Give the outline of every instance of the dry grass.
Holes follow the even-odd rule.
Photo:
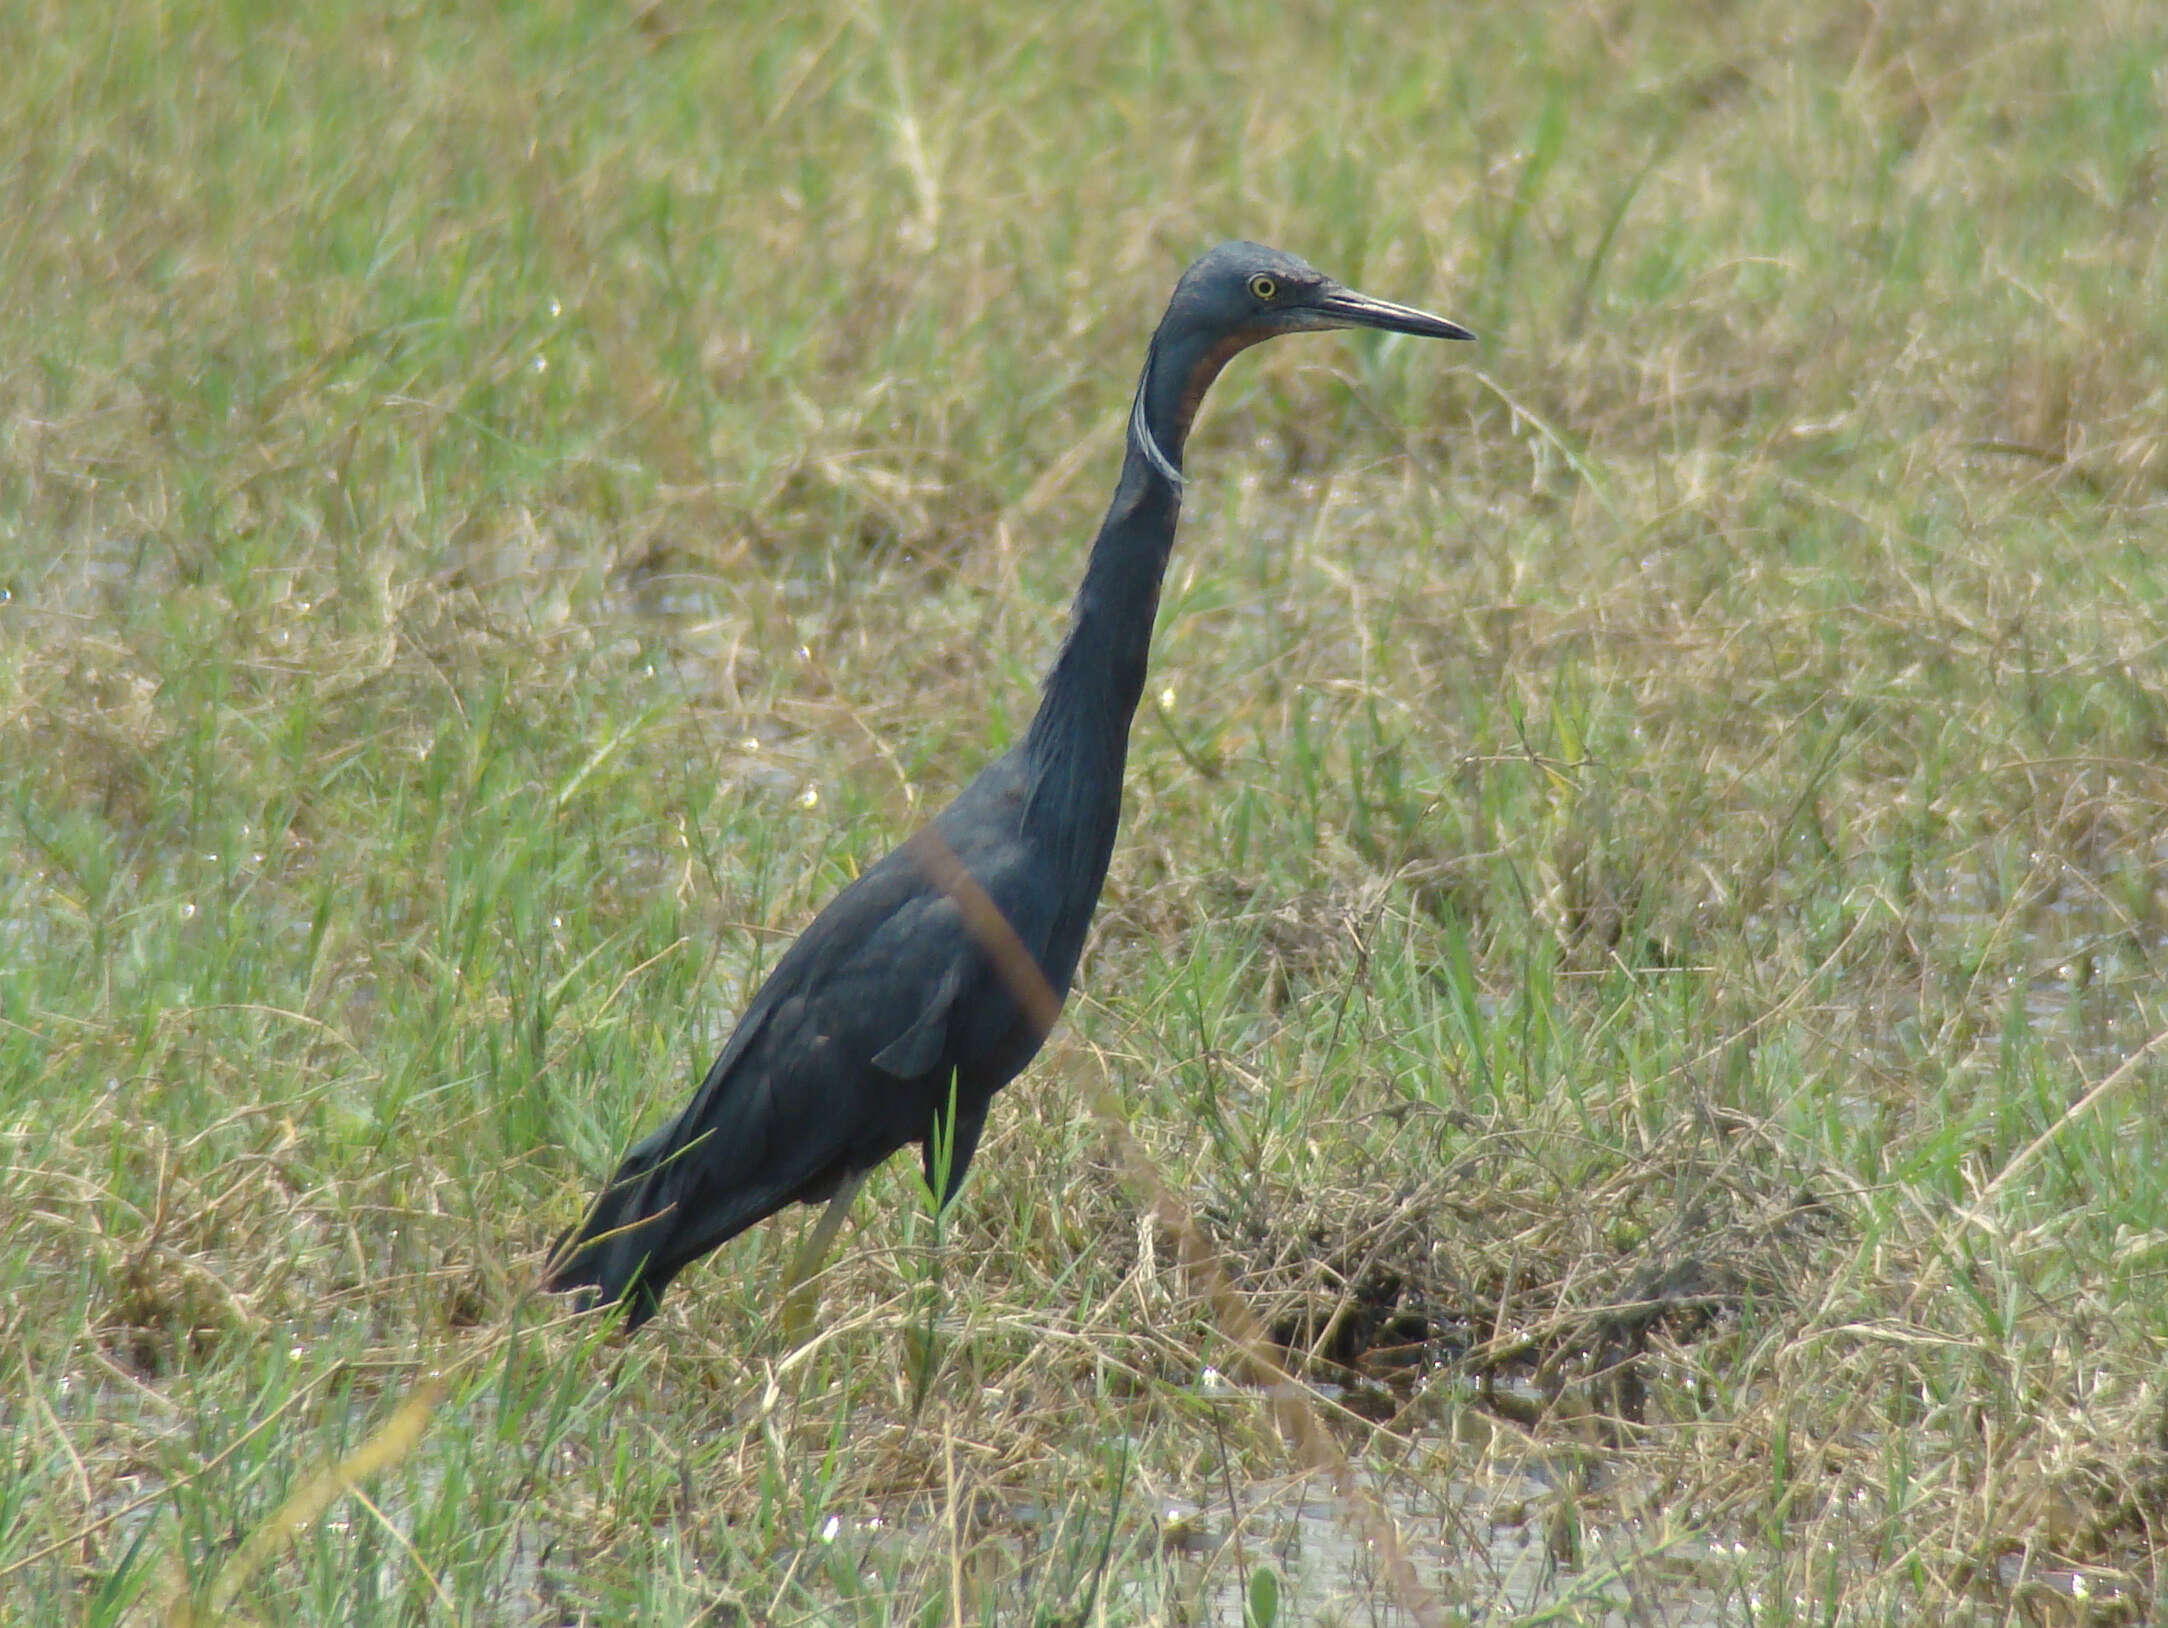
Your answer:
[[[2168,1460],[2164,1070],[2168,765],[2168,30],[2150,5],[1728,6],[1233,16],[804,10],[787,20],[575,3],[490,16],[22,5],[0,145],[0,1133],[0,1621],[148,1619],[192,1596],[436,1368],[449,1387],[419,1447],[248,1579],[234,1608],[263,1621],[1234,1622],[1245,1578],[1284,1573],[1281,1621],[1391,1622],[1403,1605],[1245,1391],[1223,1335],[1080,1103],[1109,1087],[1261,1316],[1306,1362],[1335,1441],[1397,1517],[1423,1584],[1456,1620],[2142,1622],[2159,1617]],[[771,1320],[791,1228],[769,1227],[690,1276],[653,1333],[619,1348],[528,1296],[537,1252],[628,1138],[679,1097],[780,942],[1022,727],[1108,480],[1147,325],[1186,255],[1239,232],[1480,328],[1472,360],[1361,340],[1290,342],[1242,360],[1202,425],[1113,878],[1065,1027],[1002,1103],[964,1200],[937,1222],[900,1164],[863,1198],[811,1345],[787,1352]]]

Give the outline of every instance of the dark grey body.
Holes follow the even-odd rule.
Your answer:
[[[664,1287],[688,1264],[789,1203],[823,1200],[912,1141],[924,1145],[931,1181],[936,1128],[954,1096],[956,1118],[945,1202],[963,1181],[993,1097],[1034,1055],[1045,1036],[930,866],[923,834],[888,855],[838,895],[785,953],[684,1110],[630,1151],[586,1220],[557,1250],[546,1284],[626,1305],[631,1326],[652,1316]],[[1292,257],[1250,244],[1222,244],[1182,278],[1149,350],[1131,419],[1121,481],[1094,546],[1066,638],[1025,741],[986,768],[930,826],[1004,917],[1058,998],[1066,996],[1106,872],[1118,823],[1128,729],[1144,684],[1156,598],[1179,515],[1181,451],[1197,404],[1227,358],[1281,331],[1357,326],[1464,339],[1466,332],[1434,316],[1354,295]]]

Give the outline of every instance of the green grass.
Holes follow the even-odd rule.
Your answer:
[[[1390,1621],[1396,1598],[1257,1400],[1207,1381],[1233,1354],[1084,1103],[1108,1085],[1266,1323],[1313,1330],[1388,1278],[1436,1335],[1432,1370],[1324,1415],[1452,1619],[1598,1621],[1630,1592],[1689,1622],[2152,1621],[2168,1606],[2168,1071],[2145,1046],[2168,1029],[2168,21],[2152,6],[1394,8],[1294,13],[801,8],[776,19],[682,6],[73,8],[10,0],[0,175],[0,1622],[151,1620],[211,1591],[246,1538],[440,1370],[448,1389],[418,1446],[247,1579],[233,1608],[255,1622],[1230,1622],[1260,1565],[1282,1577],[1281,1622]],[[1469,320],[1479,348],[1309,338],[1238,361],[1203,417],[1109,891],[1063,1028],[1001,1102],[964,1199],[936,1225],[909,1160],[868,1187],[804,1350],[778,1339],[775,1290],[799,1225],[772,1223],[689,1274],[656,1328],[621,1347],[529,1295],[541,1252],[627,1141],[679,1100],[788,936],[1022,729],[1108,484],[1141,347],[1180,266],[1224,235],[1277,242],[1365,289]]]

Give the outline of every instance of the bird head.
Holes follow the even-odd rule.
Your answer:
[[[1179,497],[1183,484],[1177,461],[1200,401],[1229,359],[1246,348],[1285,333],[1362,327],[1428,337],[1469,340],[1475,335],[1458,324],[1417,309],[1356,293],[1290,254],[1253,243],[1237,241],[1221,244],[1193,263],[1180,280],[1154,338],[1131,413],[1131,441]]]
[[[1285,333],[1362,327],[1434,338],[1470,340],[1475,336],[1461,325],[1414,308],[1360,294],[1335,281],[1297,257],[1253,242],[1225,242],[1198,259],[1181,278],[1168,310],[1168,322],[1212,342],[1234,339],[1245,345]]]

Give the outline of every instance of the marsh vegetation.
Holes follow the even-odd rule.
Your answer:
[[[342,1622],[1229,1623],[1267,1570],[1282,1623],[1412,1621],[1356,1515],[1290,1449],[1087,1101],[1111,1091],[1452,1622],[2154,1621],[2168,1514],[2168,998],[2168,18],[2154,4],[1724,5],[1049,12],[810,5],[759,18],[683,5],[79,8],[16,0],[0,157],[0,1620]],[[780,1338],[773,1290],[797,1229],[771,1224],[687,1275],[650,1331],[622,1346],[531,1293],[542,1250],[629,1141],[679,1100],[788,936],[1022,729],[1104,497],[1147,328],[1191,255],[1232,234],[1285,245],[1359,287],[1467,320],[1473,353],[1356,337],[1271,346],[1234,364],[1201,422],[1112,876],[1063,1026],[995,1112],[963,1199],[936,1219],[906,1159],[862,1197],[805,1346]],[[397,1461],[245,1569],[251,1533],[419,1394],[434,1404]]]

